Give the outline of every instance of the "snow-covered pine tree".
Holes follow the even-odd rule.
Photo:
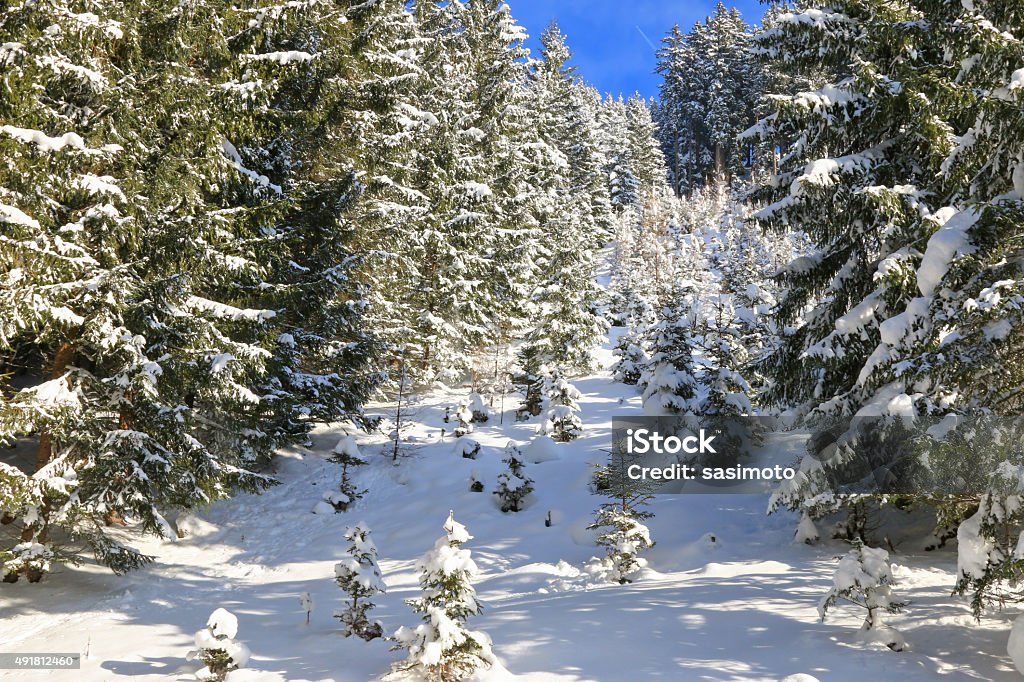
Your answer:
[[[236,616],[225,609],[219,607],[209,617],[206,627],[196,632],[194,637],[196,649],[189,652],[186,659],[190,661],[197,659],[205,665],[195,674],[196,679],[222,681],[232,671],[246,667],[251,654],[247,646],[235,639],[238,631],[238,622]]]
[[[267,307],[277,311],[276,323],[282,332],[273,351],[282,368],[259,391],[289,410],[279,428],[304,438],[315,423],[349,419],[362,423],[361,406],[382,380],[380,349],[367,330],[368,284],[373,284],[365,258],[370,251],[359,232],[371,230],[361,222],[371,203],[359,178],[365,171],[365,145],[377,143],[365,121],[379,108],[391,114],[390,101],[378,105],[365,81],[373,81],[368,54],[380,46],[364,34],[371,9],[353,6],[353,22],[333,6],[317,4],[306,6],[269,3],[265,6],[238,10],[230,46],[237,58],[229,79],[220,86],[232,114],[256,120],[251,126],[237,124],[225,132],[229,153],[244,174],[269,175],[287,201],[273,214],[264,214],[267,247],[259,254],[268,267],[265,280],[253,284]],[[384,19],[396,10],[390,3],[374,3]]]
[[[697,408],[695,401],[697,396],[692,343],[693,322],[684,308],[684,302],[680,302],[662,309],[660,322],[651,329],[652,340],[650,350],[650,360],[647,370],[641,380],[645,388],[643,395],[644,413],[654,416],[693,414]]]
[[[533,490],[533,481],[525,475],[525,461],[522,451],[515,444],[510,442],[506,445],[505,456],[502,461],[507,465],[507,470],[499,474],[497,486],[493,494],[498,496],[502,512],[518,512],[522,510],[523,501]]]
[[[513,274],[499,236],[516,219],[504,212],[512,202],[507,193],[519,190],[519,182],[504,183],[503,174],[512,168],[514,155],[508,127],[518,120],[517,101],[521,96],[524,65],[523,31],[511,18],[506,5],[489,0],[476,0],[466,3],[418,6],[422,73],[417,90],[417,107],[430,122],[429,134],[420,136],[415,154],[412,187],[424,195],[429,208],[413,226],[423,237],[415,241],[411,257],[419,266],[409,300],[419,316],[413,321],[414,337],[424,340],[422,365],[429,370],[424,377],[457,378],[469,369],[473,353],[496,341],[507,324],[504,311],[514,288],[507,277]]]
[[[537,432],[541,435],[549,436],[554,440],[560,442],[569,442],[579,437],[583,431],[583,423],[579,416],[580,407],[578,402],[582,395],[579,390],[559,374],[555,373],[545,383],[544,392],[546,396],[544,413]]]
[[[659,112],[662,146],[666,153],[676,192],[682,196],[704,186],[742,176],[749,161],[750,142],[737,139],[737,135],[753,123],[763,81],[760,67],[749,50],[750,31],[737,10],[728,8],[719,1],[713,13],[684,35],[677,25],[662,41],[658,69],[664,79],[661,89],[661,108]]]
[[[695,184],[693,178],[687,177],[686,172],[692,165],[684,165],[687,157],[691,152],[689,129],[685,116],[685,108],[689,101],[685,87],[684,72],[691,59],[691,46],[677,23],[663,39],[657,52],[658,62],[655,70],[662,78],[659,101],[652,113],[660,131],[659,137],[667,167],[670,185],[677,196],[682,196]]]
[[[648,564],[639,554],[654,545],[648,528],[639,519],[636,514],[629,513],[614,505],[598,508],[595,517],[595,522],[589,527],[598,530],[597,544],[605,549],[606,555],[598,565],[600,571],[611,581],[621,584],[631,583],[636,577],[637,573]]]
[[[523,369],[512,379],[522,387],[523,401],[517,412],[517,419],[524,420],[540,415],[544,411],[547,398],[545,388],[551,383],[552,373],[546,364],[538,363],[535,370],[531,371],[524,368],[534,366],[533,356],[535,351],[528,348],[522,351],[520,355],[520,365]]]
[[[324,492],[324,499],[334,507],[336,511],[342,512],[347,511],[350,506],[364,495],[368,491],[360,489],[353,481],[351,469],[368,464],[362,457],[357,444],[351,436],[345,435],[335,446],[329,460],[342,466],[338,492]]]
[[[353,80],[346,94],[359,103],[346,134],[352,144],[352,161],[360,174],[361,200],[354,207],[353,248],[365,259],[359,273],[368,282],[368,320],[386,346],[385,354],[391,366],[399,370],[389,377],[391,383],[399,383],[406,377],[421,378],[424,339],[414,334],[414,326],[422,312],[416,308],[411,294],[419,280],[419,253],[429,235],[417,228],[429,207],[413,162],[422,138],[427,137],[437,118],[421,108],[420,92],[424,86],[423,49],[418,25],[405,1],[385,0],[371,3],[350,3],[346,16],[351,38],[348,59]]]
[[[652,500],[655,486],[651,480],[633,478],[628,475],[629,467],[639,461],[639,455],[627,453],[624,448],[618,448],[610,454],[608,463],[595,468],[593,479],[595,492],[609,497],[613,501],[601,505],[595,512],[595,521],[587,528],[598,531],[597,544],[605,549],[606,555],[594,567],[608,579],[621,584],[632,582],[638,570],[642,569],[647,563],[639,554],[654,545],[649,532],[643,521],[652,517],[652,513],[644,509]]]
[[[600,134],[599,141],[606,161],[605,172],[610,192],[610,201],[618,216],[629,210],[638,210],[641,204],[640,181],[636,174],[630,146],[622,143],[629,138],[628,116],[625,103],[621,97],[614,99],[609,95],[605,99],[599,111],[598,122]]]
[[[287,413],[287,404],[261,399],[265,382],[281,368],[273,360],[276,314],[253,294],[265,273],[258,257],[266,242],[257,225],[276,193],[270,182],[243,171],[222,141],[227,118],[218,101],[217,79],[231,54],[206,2],[133,17],[126,5],[110,4],[102,15],[74,13],[62,3],[7,8],[0,20],[0,35],[14,31],[4,50],[6,88],[20,95],[5,100],[0,141],[2,154],[4,288],[0,300],[0,339],[8,366],[21,368],[20,387],[0,400],[0,433],[38,438],[37,461],[4,471],[17,492],[2,496],[4,519],[19,526],[22,543],[48,545],[60,528],[88,543],[100,561],[121,572],[148,560],[107,534],[107,524],[137,521],[145,532],[167,532],[160,507],[188,507],[228,495],[236,486],[253,491],[272,482],[251,470],[287,437],[264,429]],[[181,123],[197,119],[211,124],[199,129]]]
[[[612,369],[615,380],[630,385],[637,385],[649,361],[647,354],[641,345],[641,339],[629,334],[623,334],[619,339],[613,352],[618,359]]]
[[[423,597],[406,601],[414,612],[423,614],[423,622],[415,628],[402,627],[395,634],[396,648],[408,650],[409,656],[405,663],[396,665],[398,670],[415,670],[442,682],[458,682],[466,679],[481,667],[490,667],[494,661],[489,638],[485,633],[466,629],[468,618],[481,612],[482,608],[476,598],[472,582],[478,570],[469,550],[460,547],[472,538],[464,526],[454,520],[454,515],[451,511],[444,526],[445,536],[439,538],[433,549],[417,561]]]
[[[576,78],[570,92],[570,105],[567,115],[566,138],[563,149],[569,163],[569,187],[580,207],[584,225],[583,234],[595,248],[601,246],[614,236],[615,216],[611,201],[610,191],[603,170],[608,162],[601,148],[598,115],[601,100],[596,91]]]
[[[826,618],[828,611],[841,601],[866,609],[866,615],[861,630],[874,640],[881,641],[894,650],[901,651],[905,645],[902,635],[894,629],[884,624],[884,613],[898,613],[905,604],[895,599],[892,590],[894,583],[889,555],[884,549],[868,547],[857,537],[850,551],[841,559],[833,577],[833,586],[817,607],[822,621]]]
[[[638,92],[626,101],[626,121],[627,137],[624,141],[628,148],[634,174],[639,184],[639,190],[645,201],[658,197],[665,188],[667,181],[667,171],[664,158],[658,138],[658,129],[652,117],[650,106]]]
[[[594,309],[599,293],[595,283],[594,250],[599,246],[610,219],[601,189],[598,152],[573,68],[568,65],[570,54],[563,35],[553,23],[542,35],[541,59],[534,63],[528,83],[529,106],[538,140],[528,146],[535,163],[534,209],[540,233],[536,256],[536,283],[528,292],[529,330],[520,352],[520,363],[527,376],[536,376],[542,364],[567,374],[586,371],[592,364],[590,349],[606,328]]]
[[[703,429],[717,433],[716,442],[722,444],[715,455],[703,461],[704,465],[725,466],[736,464],[736,457],[749,447],[759,443],[762,429],[754,418],[757,413],[752,401],[754,390],[744,375],[748,367],[749,352],[746,347],[743,326],[736,313],[734,296],[719,294],[704,301],[698,313],[699,318],[692,341],[699,350],[699,359],[694,362],[698,400],[694,410]]]
[[[815,416],[948,414],[980,412],[1013,413],[1020,394],[1015,362],[1005,360],[1019,353],[1019,262],[1013,225],[1021,216],[1019,138],[1010,133],[1019,110],[1019,45],[989,40],[993,25],[999,31],[1020,31],[1020,17],[1000,4],[894,7],[834,2],[832,12],[783,13],[759,39],[760,50],[785,60],[785,66],[803,74],[818,69],[834,79],[816,91],[776,98],[776,112],[756,128],[766,139],[787,149],[780,173],[765,194],[776,200],[757,215],[763,223],[806,229],[814,244],[814,252],[791,263],[781,276],[788,293],[780,305],[780,323],[796,327],[761,366],[773,380],[767,397],[779,405],[796,405]],[[794,506],[829,490],[827,472],[808,460],[798,484],[783,487],[774,502]],[[872,35],[866,42],[853,39],[853,35]],[[944,519],[955,526],[963,517]]]
[[[866,358],[879,342],[881,321],[903,310],[913,295],[913,276],[919,253],[912,245],[922,238],[935,207],[919,190],[931,183],[949,146],[945,124],[938,122],[935,109],[921,110],[896,105],[931,87],[929,71],[908,57],[922,36],[906,34],[903,21],[873,5],[854,21],[840,10],[824,14],[816,25],[800,23],[804,14],[781,15],[775,27],[759,36],[760,50],[785,56],[792,69],[842,69],[841,79],[816,91],[776,97],[776,111],[759,125],[765,136],[787,147],[779,177],[762,194],[776,200],[753,216],[766,226],[788,226],[807,230],[816,251],[793,262],[780,275],[788,291],[779,308],[780,323],[795,324],[807,306],[813,306],[802,325],[763,365],[774,381],[768,397],[778,404],[798,405],[828,413],[852,414],[872,397],[858,382]],[[873,38],[860,44],[851,37],[864,30]]]
[[[335,612],[334,617],[339,619],[344,625],[343,633],[345,637],[355,635],[367,641],[383,636],[382,625],[377,621],[371,621],[366,613],[375,606],[371,600],[375,595],[384,593],[386,589],[377,560],[377,549],[370,535],[370,530],[362,523],[346,529],[345,538],[350,544],[347,549],[348,557],[335,565],[335,579],[338,585],[348,596],[345,608]]]

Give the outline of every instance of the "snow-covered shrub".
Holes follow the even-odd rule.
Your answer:
[[[477,441],[465,436],[457,438],[453,449],[453,453],[458,456],[469,459],[476,459],[481,450],[481,445]]]
[[[473,411],[470,406],[470,401],[467,399],[460,401],[453,413],[458,423],[454,431],[455,437],[462,437],[473,432],[474,428],[473,423]]]
[[[397,665],[397,670],[420,673],[421,679],[444,682],[460,682],[468,678],[479,668],[491,666],[494,660],[489,637],[484,633],[465,628],[467,618],[482,611],[471,582],[478,571],[469,551],[460,547],[471,538],[464,526],[454,521],[454,515],[451,511],[444,526],[445,536],[438,539],[433,549],[417,561],[423,597],[406,601],[415,613],[423,614],[422,623],[414,628],[402,627],[395,633],[396,649],[406,649],[409,655],[405,663]]]
[[[894,582],[888,552],[883,549],[867,547],[858,538],[854,541],[852,549],[841,559],[833,577],[833,586],[819,604],[818,611],[822,621],[826,618],[827,612],[841,600],[867,610],[865,620],[861,628],[861,632],[878,631],[868,636],[875,641],[881,641],[894,650],[902,650],[905,644],[901,635],[894,629],[883,624],[884,613],[898,613],[905,604],[893,598],[892,589]]]
[[[330,504],[337,512],[344,512],[357,500],[361,498],[367,491],[359,489],[352,481],[351,468],[365,465],[366,461],[362,459],[357,443],[351,436],[346,435],[335,446],[329,461],[341,464],[341,477],[338,491],[329,491],[324,493],[323,499]]]
[[[335,565],[335,579],[338,585],[348,596],[345,609],[336,611],[334,617],[339,619],[344,625],[343,633],[345,637],[355,635],[367,641],[383,636],[381,623],[368,619],[367,612],[375,606],[370,600],[375,595],[384,593],[386,590],[377,561],[377,550],[370,536],[370,530],[360,523],[346,530],[345,538],[351,543],[347,549],[348,556]]]
[[[621,584],[630,583],[648,563],[638,554],[654,545],[648,529],[636,516],[613,505],[608,505],[597,510],[595,523],[590,527],[599,530],[597,543],[606,549],[606,555],[598,564],[606,579]]]
[[[196,679],[222,681],[230,671],[246,667],[250,656],[250,651],[246,645],[235,640],[238,629],[238,622],[236,617],[226,609],[218,608],[210,616],[205,627],[195,633],[195,650],[189,652],[187,660],[199,659],[205,666],[196,673]]]
[[[468,406],[471,413],[471,421],[474,423],[480,423],[487,422],[490,417],[490,410],[485,400],[481,394],[477,392],[472,392],[468,399]]]
[[[499,497],[502,512],[519,512],[522,508],[523,501],[533,490],[533,481],[526,476],[524,471],[525,463],[522,451],[511,442],[505,447],[505,457],[502,461],[509,467],[498,476],[498,484],[493,494]]]
[[[582,434],[583,428],[582,420],[578,417],[579,407],[578,400],[583,396],[575,387],[566,380],[556,375],[551,378],[546,389],[547,400],[546,409],[543,420],[538,429],[539,435],[549,435],[557,442],[566,442],[576,439]]]

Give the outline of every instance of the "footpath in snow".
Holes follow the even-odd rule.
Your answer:
[[[853,642],[863,613],[838,607],[822,625],[815,608],[829,586],[842,545],[793,545],[794,518],[787,514],[765,516],[765,497],[732,495],[664,495],[652,505],[650,569],[631,585],[598,584],[579,569],[599,551],[587,526],[602,499],[589,493],[590,465],[604,459],[614,414],[637,414],[641,407],[632,387],[614,383],[608,371],[616,330],[597,355],[603,371],[574,382],[580,392],[585,436],[526,466],[536,490],[526,511],[503,515],[492,493],[506,442],[529,443],[537,424],[515,422],[512,400],[472,435],[484,448],[476,461],[454,455],[452,435],[440,439],[445,409],[465,395],[439,392],[423,396],[409,410],[408,440],[398,466],[392,464],[386,436],[359,436],[362,453],[371,463],[355,473],[368,495],[346,514],[311,514],[322,493],[337,486],[338,466],[325,459],[344,432],[337,428],[318,431],[311,448],[284,453],[278,464],[279,485],[259,497],[241,496],[177,521],[187,536],[175,541],[150,540],[140,548],[157,558],[152,566],[120,578],[96,566],[60,567],[42,583],[5,585],[0,593],[0,644],[4,651],[84,653],[81,671],[45,673],[50,680],[189,679],[198,666],[183,659],[213,608],[224,606],[239,617],[239,638],[252,649],[251,671],[231,679],[368,681],[378,678],[403,656],[383,642],[341,638],[339,622],[331,617],[343,598],[333,579],[333,565],[345,554],[344,528],[360,520],[372,528],[388,590],[372,613],[389,631],[419,622],[402,600],[419,595],[414,561],[433,545],[450,508],[474,537],[467,545],[483,574],[475,585],[486,610],[469,624],[490,634],[502,666],[479,675],[490,680],[638,682],[649,680],[779,680],[800,672],[822,680],[1019,680],[1006,657],[980,653],[1004,650],[1006,621],[997,617],[975,624],[967,605],[949,598],[956,558],[951,553],[940,569],[919,567],[898,551],[893,557],[899,594],[911,602],[905,611],[889,620],[905,634],[911,649],[900,653]],[[43,672],[4,671],[0,678],[14,682],[39,679]],[[307,591],[315,605],[309,626],[298,600]],[[469,492],[471,476],[484,483],[485,493]]]

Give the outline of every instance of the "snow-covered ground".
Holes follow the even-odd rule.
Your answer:
[[[579,569],[598,552],[587,526],[600,499],[588,493],[589,463],[601,461],[609,444],[612,415],[637,413],[641,406],[631,387],[612,383],[610,343],[597,352],[603,371],[579,381],[585,437],[557,447],[558,458],[526,467],[537,488],[528,509],[518,514],[502,514],[492,493],[505,443],[531,441],[536,424],[514,422],[512,401],[472,435],[485,447],[476,462],[453,454],[453,437],[439,441],[445,409],[463,395],[439,392],[425,396],[411,411],[410,441],[398,466],[393,465],[383,436],[360,438],[363,453],[372,462],[355,473],[369,494],[348,514],[314,514],[309,511],[338,481],[338,466],[324,459],[342,434],[340,428],[319,431],[312,448],[284,453],[279,464],[280,485],[258,497],[244,495],[178,522],[190,535],[175,541],[147,541],[141,548],[157,557],[153,566],[121,578],[94,566],[59,568],[40,585],[23,582],[0,587],[0,651],[82,652],[82,670],[71,672],[0,671],[3,680],[50,680],[189,679],[198,665],[184,662],[195,632],[220,605],[239,616],[239,638],[253,650],[251,679],[367,681],[378,677],[403,656],[383,642],[341,638],[333,612],[343,597],[333,580],[333,565],[345,552],[343,533],[347,525],[363,520],[372,529],[388,589],[373,612],[389,632],[418,621],[402,601],[418,594],[414,561],[435,543],[450,508],[475,537],[467,544],[482,573],[476,586],[486,610],[469,624],[488,633],[505,670],[491,670],[483,678],[560,682],[599,681],[778,680],[799,672],[823,680],[1020,680],[1005,653],[1010,612],[975,623],[965,602],[949,596],[955,576],[955,553],[915,562],[912,544],[893,554],[898,594],[911,602],[904,612],[888,620],[905,634],[910,650],[899,653],[855,642],[863,612],[841,605],[820,624],[816,609],[845,545],[828,543],[812,547],[791,543],[796,520],[788,514],[765,516],[765,497],[732,495],[663,496],[655,502],[650,527],[657,546],[649,553],[650,571],[632,585],[596,584]],[[316,605],[309,626],[299,606],[299,594],[310,592]],[[487,487],[485,494],[468,491],[473,472]]]

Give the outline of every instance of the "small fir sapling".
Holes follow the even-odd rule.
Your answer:
[[[630,335],[623,335],[619,340],[613,353],[618,359],[612,369],[615,380],[628,385],[638,385],[642,375],[649,361],[647,354],[639,344],[637,339]]]
[[[866,616],[860,632],[868,639],[881,642],[895,651],[901,651],[905,645],[902,634],[883,623],[885,613],[898,613],[906,603],[893,599],[892,589],[894,582],[888,552],[883,549],[866,547],[860,539],[856,538],[850,551],[841,559],[833,577],[833,586],[817,606],[820,617],[823,622],[829,610],[841,600],[867,610]]]
[[[300,608],[306,615],[306,624],[309,625],[311,612],[313,611],[314,607],[312,596],[309,592],[302,592],[299,597],[299,602]]]
[[[473,410],[471,409],[469,400],[462,400],[455,408],[454,415],[458,423],[455,429],[454,434],[458,439],[468,434],[473,432]]]
[[[597,510],[595,521],[589,528],[600,530],[596,542],[606,550],[606,557],[598,564],[602,572],[609,580],[623,584],[631,583],[641,569],[647,566],[647,560],[639,556],[641,552],[652,547],[654,543],[651,538],[649,530],[639,519],[637,515],[614,505],[610,505]]]
[[[498,484],[493,494],[499,497],[501,512],[518,512],[522,510],[523,501],[533,490],[533,481],[525,475],[525,461],[521,450],[511,442],[506,447],[503,462],[507,464],[508,468],[498,476]]]
[[[375,606],[370,599],[379,594],[383,594],[386,590],[377,561],[377,550],[370,536],[371,531],[360,523],[346,530],[345,538],[351,543],[347,549],[348,556],[335,566],[335,580],[339,587],[348,595],[345,609],[336,611],[334,616],[344,624],[344,637],[355,635],[367,641],[383,636],[381,623],[368,619],[367,612]]]
[[[580,407],[577,401],[583,396],[574,386],[564,379],[556,375],[552,377],[547,387],[547,408],[542,422],[538,429],[539,435],[549,435],[557,442],[569,442],[582,435],[583,427],[582,421],[578,415]]]
[[[332,505],[337,512],[344,512],[357,500],[361,498],[367,491],[359,489],[353,482],[351,469],[368,463],[361,456],[358,446],[351,436],[346,435],[336,445],[329,460],[341,465],[341,479],[338,491],[325,492],[323,496],[325,501]]]
[[[222,608],[218,608],[210,616],[205,627],[195,633],[195,650],[189,652],[186,658],[190,661],[198,658],[205,666],[196,673],[196,679],[223,681],[228,673],[246,666],[250,657],[250,651],[246,645],[235,640],[238,629],[238,619],[230,612]]]
[[[608,463],[595,467],[593,486],[595,492],[606,496],[612,500],[602,505],[595,511],[595,521],[587,528],[598,531],[597,544],[605,549],[605,556],[597,562],[595,567],[605,579],[622,584],[631,582],[640,570],[646,566],[646,560],[639,556],[641,552],[655,545],[643,521],[653,517],[653,513],[644,509],[652,500],[658,483],[647,479],[635,479],[629,476],[630,467],[638,462],[641,456],[622,449],[615,449],[610,454]]]
[[[397,666],[397,671],[418,671],[427,679],[443,682],[460,682],[469,678],[481,667],[490,667],[494,661],[490,639],[485,633],[469,630],[465,627],[467,619],[482,612],[471,582],[478,572],[469,551],[460,546],[472,538],[464,526],[455,521],[451,511],[444,527],[445,535],[438,540],[433,548],[417,562],[423,597],[406,601],[415,613],[422,614],[422,623],[414,628],[402,627],[395,633],[396,649],[408,650],[408,659]]]
[[[484,492],[485,487],[483,483],[479,480],[479,473],[475,469],[471,472],[470,479],[470,484],[469,489],[471,492],[478,493]]]
[[[517,421],[526,421],[532,417],[540,415],[545,409],[547,401],[547,394],[546,389],[551,379],[551,370],[545,365],[540,365],[538,369],[534,372],[526,370],[520,375],[516,377],[515,381],[524,387],[524,396],[522,405],[516,410]]]

